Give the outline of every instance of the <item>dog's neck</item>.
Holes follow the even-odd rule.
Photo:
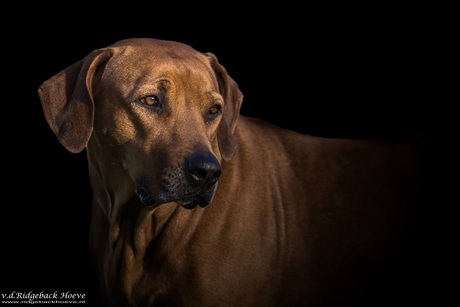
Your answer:
[[[95,199],[100,206],[107,220],[111,223],[119,218],[122,208],[134,196],[134,188],[132,183],[129,179],[129,175],[121,163],[103,149],[97,142],[97,137],[92,137],[86,149],[88,164],[88,168],[89,176]]]

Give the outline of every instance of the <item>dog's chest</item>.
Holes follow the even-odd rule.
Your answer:
[[[128,236],[129,231],[121,231],[125,238],[120,238],[112,253],[106,255],[106,261],[112,264],[106,267],[109,271],[109,293],[119,293],[118,299],[132,306],[142,306],[162,303],[169,306],[184,305],[222,305],[222,300],[229,302],[253,301],[258,303],[270,299],[270,291],[274,286],[274,281],[279,280],[280,268],[279,255],[273,245],[276,240],[269,239],[261,241],[262,236],[248,233],[232,233],[233,226],[220,224],[215,219],[213,222],[195,219],[188,210],[182,213],[176,218],[155,216],[149,228],[154,236],[141,243],[139,232],[135,237]],[[257,293],[268,293],[263,298]]]

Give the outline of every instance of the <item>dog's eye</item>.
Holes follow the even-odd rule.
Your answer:
[[[216,103],[208,110],[207,117],[207,121],[210,122],[217,118],[219,114],[221,114],[222,105],[220,103]]]
[[[218,114],[221,110],[222,106],[220,104],[216,104],[212,106],[209,110],[209,115],[214,115]]]
[[[139,102],[144,104],[148,106],[154,106],[158,104],[159,103],[159,99],[158,97],[154,95],[149,95],[151,96],[148,96],[141,98],[138,99]]]

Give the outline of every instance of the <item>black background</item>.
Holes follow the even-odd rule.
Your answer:
[[[69,6],[65,9],[39,6],[15,9],[8,22],[2,21],[2,148],[3,174],[2,188],[0,289],[3,294],[13,291],[67,291],[87,294],[87,303],[98,302],[98,287],[88,248],[91,195],[85,153],[71,154],[62,147],[46,123],[37,93],[40,84],[61,70],[79,60],[91,51],[129,37],[148,37],[180,41],[188,44],[200,51],[214,53],[245,94],[241,114],[259,117],[281,126],[309,134],[332,137],[398,138],[417,133],[429,133],[435,136],[435,144],[427,150],[428,163],[426,201],[417,213],[421,218],[414,250],[403,257],[412,262],[411,269],[417,278],[404,284],[396,278],[381,283],[400,283],[401,294],[407,286],[407,301],[443,300],[452,295],[453,288],[445,279],[452,273],[454,220],[451,210],[457,204],[447,196],[451,185],[445,176],[450,173],[453,144],[457,141],[446,136],[452,129],[454,111],[449,93],[454,83],[448,72],[454,73],[452,53],[455,39],[451,36],[453,24],[447,10],[433,11],[429,8],[393,8],[386,12],[368,8],[367,13],[346,12],[336,7],[317,9],[288,7],[259,7],[251,12],[233,4],[219,8],[201,3],[193,8],[159,8],[154,4],[143,7],[132,7],[121,13],[111,13],[109,7],[96,12],[92,7]]]

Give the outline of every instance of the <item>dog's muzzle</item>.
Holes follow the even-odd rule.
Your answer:
[[[220,164],[215,156],[208,152],[201,152],[188,156],[185,160],[182,170],[174,176],[168,176],[167,180],[162,180],[162,191],[152,191],[150,187],[144,179],[137,184],[136,193],[140,201],[145,205],[150,207],[162,203],[175,202],[187,209],[192,209],[198,206],[205,207],[211,203],[214,197],[217,187],[218,179],[221,174],[221,168]]]

